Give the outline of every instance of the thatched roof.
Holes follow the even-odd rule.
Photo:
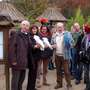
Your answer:
[[[38,17],[37,18],[37,19],[42,18],[46,18],[50,21],[55,21],[66,22],[68,20],[61,14],[62,13],[58,11],[57,8],[52,8],[50,7],[46,9],[43,13],[43,14]]]
[[[0,14],[0,26],[12,26],[10,27],[14,26],[13,22],[9,16],[8,15],[4,15]]]
[[[4,15],[9,15],[11,19],[15,22],[19,22],[25,19],[25,18],[22,13],[19,12],[12,4],[5,2],[0,2],[0,14],[4,14],[2,15],[6,14]]]

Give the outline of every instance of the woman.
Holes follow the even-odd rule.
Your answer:
[[[48,71],[46,70],[48,70],[48,66],[49,60],[52,55],[52,51],[49,46],[45,44],[45,46],[44,51],[41,51],[41,59],[43,63],[43,85],[44,85],[48,86],[49,84],[47,82],[46,76]],[[40,30],[40,34],[39,34],[42,40],[45,38],[47,38],[48,41],[51,42],[51,34],[47,26],[41,26]]]
[[[28,81],[28,85],[27,90],[36,90],[35,87],[36,80],[37,72],[38,63],[40,59],[40,54],[41,56],[40,52],[41,53],[40,49],[40,45],[35,41],[34,36],[34,35],[38,35],[38,27],[34,25],[33,25],[30,30],[30,37],[32,44],[32,55],[34,66],[33,72],[31,72],[31,68],[30,67],[29,69]],[[30,66],[30,64],[29,62],[29,68]]]

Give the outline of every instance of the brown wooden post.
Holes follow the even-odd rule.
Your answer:
[[[4,33],[4,50],[5,48],[4,52],[4,56],[6,61],[5,65],[5,69],[6,81],[6,90],[10,90],[10,76],[9,71],[8,58],[8,48],[9,36],[9,29],[11,28],[7,27],[6,28],[6,29]]]
[[[5,66],[5,78],[6,80],[5,79],[6,85],[6,90],[10,90],[10,75],[9,70],[8,57],[8,52],[9,38],[9,31],[10,27],[8,26],[0,26],[0,31],[3,32],[3,58],[4,59],[0,60],[0,64],[6,65]]]

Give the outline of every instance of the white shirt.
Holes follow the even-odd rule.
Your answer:
[[[61,56],[63,55],[63,47],[64,49],[63,45],[64,47],[63,42],[64,34],[62,33],[58,33],[56,37],[56,55]]]

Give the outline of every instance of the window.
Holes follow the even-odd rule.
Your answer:
[[[0,32],[0,59],[3,59],[3,32]]]

